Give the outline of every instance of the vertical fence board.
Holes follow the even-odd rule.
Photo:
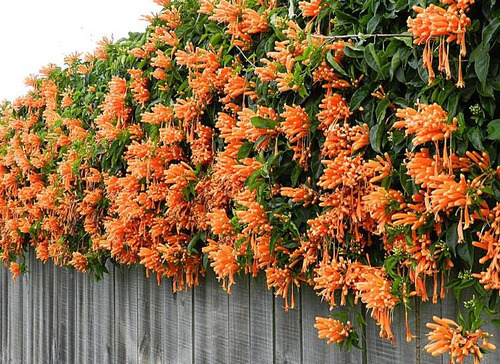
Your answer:
[[[173,293],[172,280],[166,280],[161,284],[165,286],[165,299],[164,303],[165,315],[162,320],[164,339],[164,349],[165,363],[170,363],[189,364],[193,363],[194,350],[193,343],[195,332],[194,328],[193,307],[193,291],[197,288]]]
[[[145,275],[145,269],[141,268],[138,273],[139,274],[138,297],[138,326],[139,362],[144,363],[159,364],[165,362],[163,350],[163,341],[162,332],[165,328],[165,323],[162,321],[165,316],[165,308],[166,302],[165,298],[166,282],[164,281],[162,285],[158,286],[156,278],[153,274],[152,278],[147,279]]]
[[[429,342],[427,338],[427,333],[431,330],[426,327],[426,323],[432,322],[432,316],[441,316],[442,303],[434,304],[431,302],[419,302],[415,304],[416,308],[417,308],[414,315],[418,324],[415,333],[417,337],[415,338],[417,350],[417,357],[422,364],[443,364],[448,362],[444,360],[444,356],[435,357],[427,353],[427,352],[424,348]]]
[[[236,283],[231,287],[232,293],[229,297],[228,321],[229,327],[229,363],[236,364],[244,364],[249,362],[250,352],[250,318],[249,301],[250,297],[249,276],[245,275],[236,278]]]
[[[91,282],[93,285],[93,291],[92,304],[94,308],[92,315],[92,319],[94,324],[90,333],[92,340],[91,354],[89,360],[93,363],[111,363],[114,356],[114,324],[113,319],[115,303],[114,300],[114,270],[110,262],[106,265],[110,274],[104,275],[103,279],[98,282]]]
[[[303,363],[310,363],[356,364],[362,363],[362,351],[353,347],[350,351],[341,350],[335,345],[331,344],[327,344],[327,340],[320,340],[318,337],[318,331],[314,327],[316,316],[327,317],[333,313],[341,311],[347,312],[347,308],[337,308],[333,311],[330,311],[327,303],[321,301],[314,291],[310,286],[302,285],[301,289],[302,321]],[[360,310],[355,310],[349,318],[354,325],[355,323],[355,315]],[[359,333],[360,339],[361,341],[361,333]]]
[[[8,291],[8,275],[4,267],[0,267],[2,271],[0,275],[0,291],[2,295],[0,301],[0,358],[2,363],[7,363],[8,361],[8,324],[10,320],[8,313],[8,304],[9,300]]]
[[[76,308],[77,312],[76,319],[77,319],[76,326],[76,352],[79,363],[86,363],[90,361],[91,357],[90,355],[92,342],[93,339],[90,334],[89,329],[94,326],[93,315],[93,307],[92,303],[93,287],[89,277],[78,272],[75,275],[76,280],[77,294]]]
[[[228,362],[228,324],[227,320],[228,310],[228,295],[219,285],[212,270],[208,269],[206,277],[202,279],[200,286],[194,289],[194,309],[195,331],[195,364],[210,363],[224,363]]]
[[[265,276],[262,272],[255,278],[250,278],[250,353],[251,363],[273,363],[274,355],[273,317],[274,305],[274,299],[272,291],[267,290]]]
[[[29,363],[33,362],[33,345],[34,341],[33,334],[33,278],[30,273],[22,275],[23,285],[23,297],[24,295],[22,311],[23,309],[24,325],[23,343],[24,353],[23,358],[24,362]],[[26,256],[26,262],[29,273],[34,267],[33,261],[34,259],[33,254],[28,253]]]
[[[406,335],[404,311],[402,307],[398,307],[394,310],[392,324],[392,329],[396,342],[396,346],[392,345],[390,341],[379,337],[380,327],[376,325],[375,320],[371,318],[369,313],[367,313],[366,343],[367,353],[367,363],[374,364],[386,364],[389,357],[395,362],[410,364],[416,363],[416,343],[414,339],[409,343],[406,342]],[[409,315],[409,322],[410,326],[414,325],[413,315]]]
[[[8,294],[8,313],[9,323],[7,331],[8,341],[8,346],[7,350],[10,356],[8,363],[15,364],[23,364],[23,358],[22,354],[24,349],[23,346],[23,309],[22,311],[23,303],[23,280],[18,277],[16,284],[10,280],[7,290]]]
[[[67,268],[60,268],[61,277],[59,285],[60,289],[58,303],[59,312],[58,329],[58,336],[57,336],[59,344],[58,353],[58,358],[60,363],[68,363],[74,361],[76,356],[75,352],[78,338],[77,334],[76,315],[76,294],[77,287],[76,276],[76,272]]]
[[[275,362],[281,364],[303,364],[302,341],[302,319],[301,315],[302,305],[300,294],[291,284],[290,286],[289,296],[293,288],[296,307],[287,311],[284,310],[285,305],[284,300],[280,297],[275,298],[274,324],[275,340]],[[289,303],[290,305],[290,296]]]
[[[120,267],[115,269],[114,282],[114,293],[115,297],[114,318],[115,344],[114,352],[115,354],[115,362],[119,364],[123,363],[132,364],[138,363],[138,342],[137,338],[138,326],[138,276],[137,267],[134,266],[130,267]]]

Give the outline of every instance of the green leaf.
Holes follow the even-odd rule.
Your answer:
[[[492,120],[487,126],[488,137],[487,138],[491,140],[500,140],[500,119],[494,119],[496,120]]]
[[[370,43],[364,50],[364,56],[367,63],[367,64],[377,72],[383,76],[383,72],[381,62],[375,49],[374,43]]]
[[[482,142],[482,135],[480,129],[477,127],[473,127],[469,132],[468,136],[469,140],[477,150],[484,150],[484,148]]]
[[[458,242],[458,235],[457,226],[459,226],[455,223],[448,228],[446,232],[446,244],[452,253],[456,256],[456,249]]]
[[[478,78],[481,84],[485,87],[487,79],[490,63],[490,57],[488,52],[484,52],[474,64],[475,71]]]
[[[348,74],[342,68],[334,58],[331,51],[328,51],[326,55],[327,62],[340,74],[346,77],[348,77]]]
[[[256,128],[261,129],[275,129],[278,123],[274,120],[260,117],[256,116],[257,117],[252,117],[250,120],[252,125]]]
[[[237,158],[238,161],[247,157],[248,157],[253,148],[253,144],[251,142],[247,141],[245,141],[238,151]]]
[[[462,244],[458,244],[456,249],[457,251],[458,256],[465,262],[466,262],[469,268],[472,267],[473,263],[473,257],[472,253],[471,248],[468,243],[460,243]]]
[[[366,98],[370,95],[370,91],[369,86],[364,86],[355,91],[351,98],[350,102],[351,104],[351,110],[357,110],[361,105]]]
[[[382,139],[383,137],[385,124],[381,123],[375,125],[370,129],[370,133],[369,137],[371,146],[373,150],[380,154],[382,153],[381,147],[382,145]]]
[[[364,56],[363,48],[362,47],[358,47],[351,45],[346,45],[343,50],[345,55],[350,58],[363,58]]]

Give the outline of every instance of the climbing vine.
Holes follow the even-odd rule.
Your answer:
[[[33,246],[38,259],[102,277],[108,260],[121,265],[141,264],[159,280],[170,277],[175,291],[195,286],[210,266],[229,294],[237,274],[265,274],[268,287],[284,299],[285,309],[294,308],[294,296],[301,285],[310,284],[329,307],[363,305],[380,328],[381,337],[395,342],[391,328],[392,312],[398,305],[409,311],[417,300],[436,302],[452,292],[460,301],[465,288],[474,295],[461,307],[469,313],[452,319],[435,317],[426,350],[435,355],[448,353],[451,360],[461,362],[470,355],[479,361],[494,346],[481,328],[486,318],[498,324],[500,252],[500,112],[496,107],[500,89],[500,53],[500,9],[494,0],[445,0],[431,4],[408,0],[315,0],[309,1],[247,0],[157,0],[164,10],[148,17],[148,29],[113,43],[104,39],[92,54],[67,56],[63,67],[48,65],[25,81],[33,88],[28,94],[0,107],[0,255],[15,277],[27,269],[22,253]],[[316,319],[319,337],[348,347],[356,346],[363,321],[350,314]],[[407,341],[412,340],[412,328],[407,324]]]

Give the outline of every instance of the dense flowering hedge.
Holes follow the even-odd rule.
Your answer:
[[[284,299],[285,309],[294,308],[294,295],[302,284],[310,284],[329,306],[363,304],[380,327],[380,337],[395,341],[391,329],[392,310],[399,305],[408,311],[416,300],[435,302],[453,291],[459,298],[462,288],[473,287],[473,299],[464,303],[468,313],[453,320],[435,317],[427,350],[435,355],[449,352],[451,360],[460,362],[470,354],[478,361],[486,350],[495,349],[481,328],[486,313],[498,317],[500,278],[500,175],[499,170],[500,110],[496,107],[500,89],[500,50],[500,10],[495,0],[445,0],[421,7],[414,0],[315,0],[309,1],[247,0],[186,0],[181,2],[164,0],[162,13],[146,17],[150,23],[145,33],[135,33],[113,44],[104,39],[93,54],[68,56],[64,68],[49,65],[27,80],[33,91],[2,107],[0,123],[0,228],[1,256],[15,276],[27,269],[22,253],[32,245],[38,258],[102,277],[108,259],[120,264],[142,264],[154,275],[173,279],[175,291],[196,285],[210,265],[229,293],[238,273],[256,275],[263,270],[269,287]],[[344,316],[316,319],[320,337],[349,346],[356,345],[360,321]]]

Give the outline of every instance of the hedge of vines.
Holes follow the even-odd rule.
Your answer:
[[[32,245],[38,259],[102,277],[107,260],[123,265],[142,264],[152,274],[173,279],[175,291],[195,286],[210,266],[229,294],[236,275],[265,273],[268,287],[284,299],[285,309],[294,308],[294,296],[301,285],[310,284],[329,307],[363,305],[380,328],[380,337],[395,341],[391,329],[392,311],[399,305],[410,311],[418,300],[436,302],[447,294],[459,296],[464,287],[473,291],[457,318],[434,318],[426,348],[433,355],[448,353],[452,362],[462,362],[468,355],[478,362],[486,352],[495,348],[481,327],[488,320],[498,324],[500,277],[500,144],[500,57],[500,8],[495,0],[444,0],[437,2],[406,0],[289,0],[157,0],[164,10],[148,17],[148,29],[113,43],[104,39],[92,55],[69,54],[62,68],[50,65],[25,81],[33,88],[28,94],[0,107],[0,227],[1,257],[15,276],[27,270],[23,254]],[[350,313],[316,320],[318,336],[348,347],[357,346],[362,320]],[[413,328],[407,324],[407,339],[411,341]]]

